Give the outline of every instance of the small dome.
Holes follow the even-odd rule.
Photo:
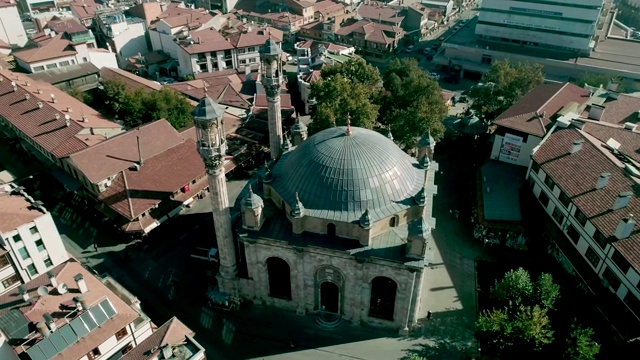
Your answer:
[[[259,208],[264,206],[263,199],[258,195],[253,192],[252,189],[251,185],[249,185],[249,192],[244,198],[242,202],[242,207],[246,209],[254,209]]]
[[[423,135],[423,137],[419,140],[418,145],[421,147],[427,147],[433,149],[436,143],[434,138],[431,135],[430,130],[427,134]]]
[[[207,96],[207,97],[202,98],[196,108],[193,110],[192,115],[197,119],[211,120],[215,120],[220,118],[224,115],[225,111],[219,104]]]
[[[296,189],[300,200],[306,205],[305,216],[348,222],[358,222],[367,208],[371,218],[380,219],[390,216],[415,205],[412,198],[422,188],[424,180],[424,170],[419,169],[417,161],[405,153],[394,143],[385,136],[377,132],[363,128],[351,127],[351,135],[346,135],[347,127],[332,127],[316,134],[303,142],[293,150],[284,154],[274,167],[272,187],[289,205],[294,203]]]

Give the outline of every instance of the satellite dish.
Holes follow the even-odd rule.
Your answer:
[[[49,294],[49,291],[47,287],[46,286],[42,286],[37,289],[37,294],[40,296],[45,296]]]
[[[68,292],[68,286],[64,283],[62,283],[57,286],[57,290],[60,295],[64,294]]]

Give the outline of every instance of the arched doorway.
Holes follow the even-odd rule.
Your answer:
[[[397,285],[395,281],[386,277],[375,277],[371,283],[371,292],[369,316],[392,321],[394,316]]]
[[[332,223],[329,223],[327,226],[327,235],[330,237],[335,237],[336,235],[336,225]]]
[[[272,297],[287,300],[291,300],[291,291],[290,268],[287,262],[280,258],[272,257],[267,260],[267,268],[269,283],[269,296]]]
[[[333,313],[340,313],[340,290],[337,284],[327,281],[320,284],[320,305],[321,310]]]

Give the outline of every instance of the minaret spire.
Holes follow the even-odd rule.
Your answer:
[[[280,94],[282,82],[282,60],[281,62],[282,51],[279,44],[270,37],[260,49],[260,56],[262,64],[261,77],[261,82],[264,87],[267,96],[268,112],[269,144],[270,144],[271,158],[275,160],[279,159],[282,150],[283,138],[281,111],[281,101]]]
[[[345,134],[346,136],[350,136],[352,135],[351,124],[351,117],[349,113],[347,115],[347,128]]]
[[[212,205],[212,213],[214,220],[215,235],[220,256],[220,268],[218,278],[218,282],[221,292],[232,295],[237,292],[236,275],[236,262],[235,241],[233,236],[226,181],[225,177],[224,158],[226,151],[226,142],[223,124],[224,109],[206,95],[199,103],[193,113],[198,140],[198,150],[204,162],[208,178]]]

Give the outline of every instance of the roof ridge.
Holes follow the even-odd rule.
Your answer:
[[[565,82],[562,87],[559,89],[542,104],[536,111],[537,114],[540,111],[552,100],[562,91],[566,88],[565,87],[569,84],[569,82]]]
[[[163,344],[167,344],[167,338],[175,324],[178,319],[174,316],[172,318],[167,321],[168,322],[162,325],[168,325],[166,330],[161,339],[159,343],[160,346],[163,346]]]
[[[124,170],[122,170],[121,173],[123,177],[124,185],[128,204],[132,220],[136,218],[135,214],[134,213],[133,206],[129,192],[129,189],[127,179]]]

